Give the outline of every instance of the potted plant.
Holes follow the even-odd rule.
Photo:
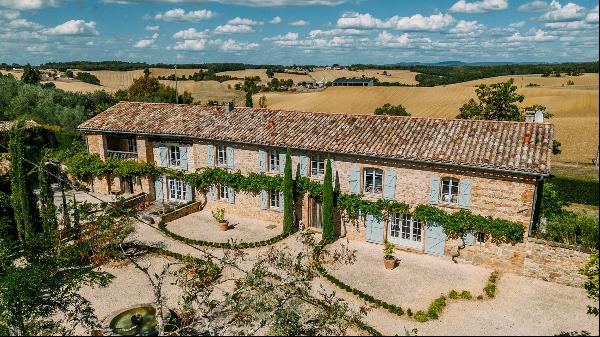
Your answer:
[[[229,221],[225,220],[225,210],[223,208],[212,210],[212,214],[215,220],[219,223],[219,227],[221,231],[227,231],[229,228]]]
[[[396,266],[397,260],[394,255],[393,256],[395,246],[392,244],[386,241],[384,244],[384,250],[383,248],[384,256],[384,264],[386,269],[391,270],[395,268]]]

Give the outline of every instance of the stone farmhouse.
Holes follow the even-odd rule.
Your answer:
[[[554,126],[543,121],[523,122],[506,122],[320,113],[235,107],[231,104],[220,107],[155,103],[120,102],[77,127],[86,137],[89,152],[99,154],[100,158],[115,157],[148,162],[192,172],[203,167],[218,167],[247,174],[253,172],[275,175],[283,174],[286,147],[292,150],[293,174],[323,180],[326,158],[331,158],[334,175],[334,188],[344,193],[360,194],[371,200],[382,198],[394,199],[411,205],[432,204],[448,212],[467,209],[476,214],[495,217],[522,223],[526,234],[530,231],[538,210],[541,184],[549,171]],[[178,179],[166,176],[146,176],[127,178],[105,176],[93,179],[92,189],[100,193],[122,192],[129,193],[146,192],[158,202],[185,202],[194,199],[206,201],[205,209],[225,208],[227,213],[281,223],[283,204],[280,192],[264,190],[260,194],[232,190],[226,186],[212,186],[208,192],[196,191]],[[356,224],[336,215],[336,232],[339,236],[376,243],[387,240],[400,247],[436,255],[444,255],[445,236],[443,229],[414,220],[410,214],[393,214],[387,223],[368,215]],[[296,206],[296,219],[304,226],[318,231],[321,226],[321,205],[306,195]],[[484,241],[485,237],[476,233],[468,239],[474,243]]]

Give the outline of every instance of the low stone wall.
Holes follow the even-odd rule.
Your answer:
[[[199,211],[201,207],[202,203],[203,202],[197,201],[187,205],[165,214],[162,217],[162,221],[166,223],[173,221],[180,218]]]
[[[468,246],[460,252],[461,256],[456,260],[496,269],[500,271],[513,273],[567,285],[581,287],[585,281],[585,277],[579,274],[579,268],[584,265],[590,254],[579,250],[575,247],[537,239],[529,238],[522,243],[514,244],[495,244],[490,242]],[[446,254],[456,253],[460,240],[448,240],[446,246]]]

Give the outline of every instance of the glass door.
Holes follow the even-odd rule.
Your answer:
[[[388,241],[399,246],[418,249],[422,249],[423,240],[422,235],[424,222],[413,219],[411,215],[406,214],[395,213],[390,218],[388,232]]]

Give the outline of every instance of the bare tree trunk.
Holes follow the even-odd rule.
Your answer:
[[[17,310],[8,312],[7,322],[8,332],[9,336],[23,336],[24,334],[24,325],[22,317],[18,309]]]

